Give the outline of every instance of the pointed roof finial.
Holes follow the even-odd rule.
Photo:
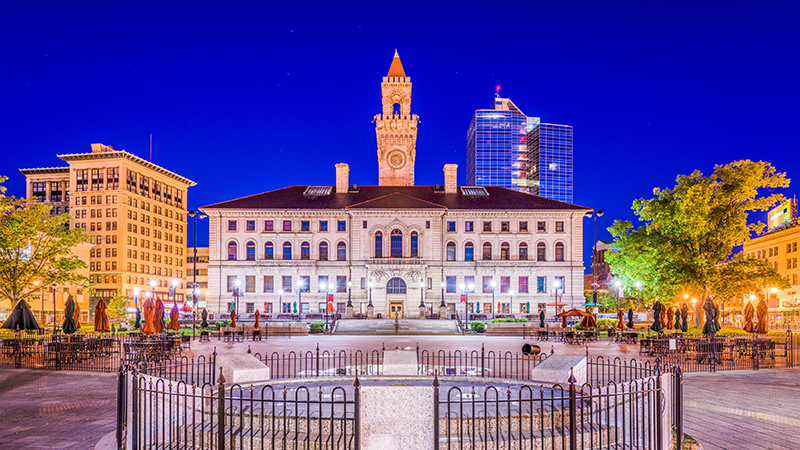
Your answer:
[[[387,77],[406,77],[403,67],[398,54],[397,49],[396,49]]]

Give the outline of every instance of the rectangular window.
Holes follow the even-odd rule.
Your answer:
[[[300,288],[301,292],[310,292],[310,276],[300,276],[299,279],[301,285]]]
[[[310,221],[301,221],[301,231],[310,231]]]
[[[329,288],[331,288],[328,284],[328,276],[318,276],[318,292],[321,293],[328,292],[328,290],[332,290]]]
[[[366,287],[366,283],[365,278],[362,277],[360,280],[361,289],[365,289]]]
[[[237,231],[237,224],[236,220],[229,220],[228,223],[228,231]]]
[[[368,226],[367,222],[366,220],[362,222],[362,228],[366,229]]]
[[[562,221],[556,221],[555,224],[555,231],[561,233],[559,232],[564,232],[564,222]]]
[[[343,293],[347,292],[347,277],[345,276],[337,276],[336,279],[336,292],[339,293]]]
[[[271,220],[266,220],[264,224],[264,231],[270,232],[273,231],[273,221]]]
[[[252,293],[256,292],[255,291],[255,276],[253,275],[246,275],[245,278],[245,292]]]
[[[500,292],[503,293],[508,293],[510,290],[511,285],[510,278],[511,277],[505,276],[501,276],[500,279]]]
[[[225,292],[233,292],[233,290],[235,286],[235,282],[237,278],[236,276],[227,275],[227,291]]]
[[[103,177],[100,169],[91,169],[91,190],[94,191],[98,190],[102,190],[103,186]]]
[[[282,276],[282,288],[284,293],[292,293],[293,291],[292,276]]]
[[[247,302],[245,305],[247,314],[252,314],[255,312],[254,307],[254,303],[250,302]]]
[[[510,232],[510,223],[506,221],[502,221],[501,224],[501,232]]]
[[[491,232],[492,230],[492,225],[491,221],[484,221],[483,224],[483,231],[486,232]]]
[[[527,232],[528,230],[528,222],[526,221],[522,221],[520,222],[519,223],[519,232]]]
[[[61,182],[50,182],[50,202],[62,202],[62,197]]]
[[[283,223],[283,231],[292,231],[292,224],[291,220],[284,220]]]
[[[426,221],[426,229],[430,229],[430,221]]]
[[[456,291],[456,277],[454,276],[447,276],[446,279],[446,292],[449,293],[455,293]]]
[[[38,202],[44,202],[46,199],[46,182],[33,182],[32,185],[33,197],[35,197]]]
[[[474,276],[465,276],[464,279],[465,288],[467,292],[474,292]],[[468,287],[472,284],[472,288]]]
[[[338,221],[337,227],[338,231],[342,232],[346,231],[346,221]]]
[[[519,293],[528,293],[528,277],[526,276],[520,276],[518,280],[518,289]]]
[[[541,233],[545,233],[546,231],[546,222],[544,221],[538,221],[537,224],[537,232]]]
[[[450,232],[455,232],[456,228],[456,222],[454,221],[448,221],[447,224],[447,231]]]
[[[537,293],[545,293],[546,291],[546,277],[537,277]]]
[[[482,279],[482,292],[485,293],[492,293],[493,289],[492,285],[493,277],[489,276],[483,276]]]
[[[555,277],[554,287],[559,290],[563,293],[565,292],[565,277]]]
[[[320,221],[319,224],[319,231],[328,231],[328,221]]]
[[[468,232],[473,232],[474,230],[474,222],[472,221],[469,221],[465,222],[465,231]]]
[[[253,220],[247,220],[246,223],[246,231],[255,231],[255,221]]]

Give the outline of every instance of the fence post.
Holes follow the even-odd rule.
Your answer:
[[[124,433],[127,423],[127,419],[126,414],[127,410],[126,393],[126,372],[124,364],[121,364],[118,373],[117,380],[118,384],[117,401],[117,426],[116,433],[117,449],[123,449]]]
[[[433,449],[438,450],[439,438],[439,389],[438,370],[436,370],[434,379],[433,384],[434,389],[433,400],[433,418],[434,422],[433,427],[433,438],[434,436]],[[510,429],[510,423],[509,426]]]
[[[570,450],[577,450],[577,425],[576,420],[577,410],[576,405],[577,401],[576,394],[576,388],[575,384],[576,380],[574,376],[573,369],[570,370],[569,387],[569,409],[570,413],[569,422],[570,444]]]
[[[709,361],[710,367],[710,372],[715,373],[716,371],[716,349],[715,334],[711,334],[709,337],[710,349]]]
[[[218,450],[223,450],[225,447],[225,383],[226,381],[222,373],[222,366],[219,371],[220,375],[218,381],[218,409],[217,446]]]
[[[216,374],[216,358],[217,356],[216,345],[213,352],[212,357],[211,371],[209,375],[209,381],[211,385],[214,385],[215,383],[214,375]]]
[[[358,377],[358,373],[356,373],[356,377],[353,384],[354,388],[354,442],[354,450],[360,450],[360,388],[361,384]]]
[[[755,330],[752,335],[752,339],[751,346],[752,348],[753,370],[759,370],[758,358],[760,349],[759,350],[758,335]]]
[[[680,367],[675,367],[673,370],[674,389],[673,394],[673,407],[675,410],[675,420],[677,427],[676,431],[677,437],[677,448],[681,450],[683,439],[683,377]]]
[[[484,345],[482,342],[481,351],[481,377],[485,377],[485,350]]]
[[[316,352],[315,371],[315,376],[319,377],[319,353],[320,355],[319,349],[319,345],[317,342],[316,348]]]
[[[656,398],[655,403],[656,413],[655,436],[656,434],[655,450],[662,450],[662,437],[663,433],[662,424],[663,409],[662,404],[662,397],[663,393],[662,388],[661,370],[657,365],[656,370]]]
[[[132,437],[132,444],[133,450],[139,450],[139,444],[139,393],[138,389],[139,385],[138,370],[134,365],[132,380],[132,387],[131,391],[132,397],[132,431],[131,429]]]

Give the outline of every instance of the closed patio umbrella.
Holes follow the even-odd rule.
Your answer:
[[[177,331],[180,329],[179,318],[179,310],[176,302],[170,310],[170,321],[169,326],[171,330]]]
[[[64,316],[65,318],[61,327],[64,333],[69,334],[74,334],[77,330],[74,317],[75,315],[75,307],[76,305],[72,296],[70,294],[65,304]]]
[[[478,301],[476,304],[476,313],[480,313],[481,312],[480,309],[480,304]]]
[[[684,303],[681,307],[681,331],[683,332],[687,332],[688,328],[688,304]]]
[[[631,307],[627,313],[628,317],[628,321],[626,324],[626,325],[629,329],[633,329],[634,327],[633,315],[633,311]]]
[[[662,306],[657,299],[653,306],[654,317],[654,321],[650,328],[652,330],[658,333],[662,333],[663,327],[661,321],[661,316]]]
[[[36,330],[40,329],[38,324],[30,309],[30,307],[25,300],[20,300],[15,306],[11,313],[1,328],[16,330],[18,325],[20,330]]]
[[[710,297],[707,297],[704,303],[703,308],[706,318],[703,329],[703,334],[711,336],[714,335],[719,331],[720,327],[718,320],[719,316],[719,309]]]
[[[581,327],[590,328],[596,328],[596,322],[594,318],[591,314],[589,314],[583,318],[580,324]]]
[[[680,325],[681,319],[681,315],[679,307],[676,307],[675,310],[674,317],[675,315],[674,327],[672,327],[676,330],[680,330],[681,328],[681,323]]]
[[[748,302],[744,310],[744,323],[743,330],[749,333],[753,332],[755,328],[753,321],[755,311],[751,303]]]
[[[231,313],[231,327],[234,328],[236,327],[236,311],[235,306],[234,306]]]
[[[539,326],[540,328],[544,328],[545,324],[544,325],[545,319],[545,313],[542,309],[539,314]]]
[[[674,317],[675,313],[671,307],[667,307],[666,315],[665,328],[670,329],[674,328]]]
[[[148,296],[143,305],[144,321],[144,325],[141,331],[148,335],[155,333],[155,306],[153,300]]]
[[[135,313],[135,318],[134,329],[137,329],[141,328],[141,312],[137,305]]]
[[[81,327],[81,311],[80,306],[76,301],[75,303],[75,310],[73,316],[75,325],[77,330],[79,331]]]
[[[618,315],[618,322],[616,327],[619,329],[624,329],[624,314],[622,310],[618,310],[617,317]]]
[[[257,309],[256,308],[255,315],[255,321],[254,326],[255,328],[259,328],[260,324],[260,311]]]
[[[202,328],[206,328],[208,327],[208,323],[207,318],[208,320],[208,314],[206,309],[204,308],[201,315],[202,319],[201,326]]]
[[[109,331],[109,324],[108,317],[106,313],[106,306],[104,301],[100,299],[97,304],[95,310],[94,324],[94,328],[96,332],[105,332]]]
[[[165,330],[164,317],[165,308],[163,303],[161,299],[157,299],[155,303],[154,318],[154,333],[161,333]]]
[[[768,330],[767,323],[767,306],[765,300],[761,299],[757,306],[756,310],[756,314],[758,319],[758,323],[756,329],[757,333],[762,334],[766,334]]]

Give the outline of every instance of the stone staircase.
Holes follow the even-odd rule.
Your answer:
[[[461,333],[458,328],[457,322],[452,320],[434,320],[402,319],[397,321],[397,327],[394,319],[377,319],[373,320],[357,319],[342,319],[337,322],[335,334],[352,335],[460,335]]]

